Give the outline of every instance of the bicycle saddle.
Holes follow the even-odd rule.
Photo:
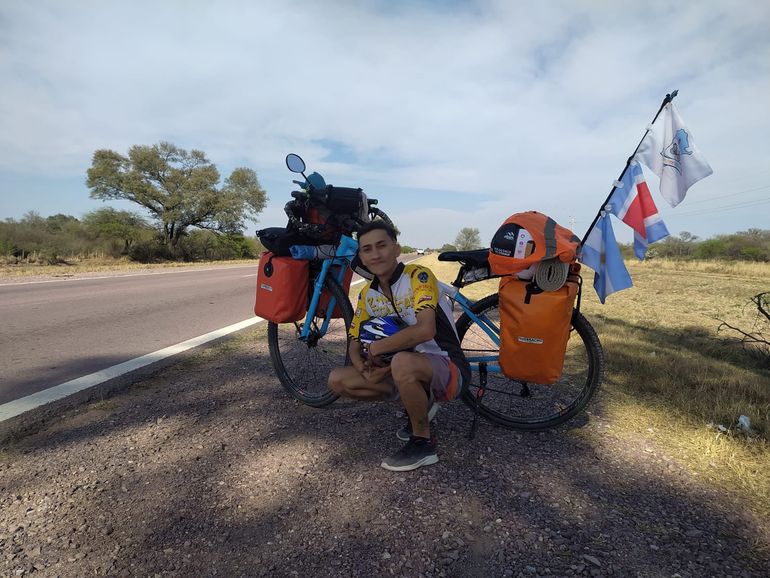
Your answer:
[[[452,251],[440,253],[438,256],[438,261],[449,261],[458,262],[476,267],[486,266],[488,263],[489,248],[482,249],[467,251]]]

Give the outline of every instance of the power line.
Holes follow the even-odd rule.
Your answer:
[[[690,205],[698,204],[735,196],[770,188],[770,184],[758,187],[744,190],[732,193],[710,197],[705,199],[698,199],[687,204]]]
[[[770,203],[770,198],[766,199],[762,199],[744,202],[731,205],[727,205],[719,207],[706,208],[688,212],[675,213],[671,212],[667,212],[661,216],[666,217],[676,217],[693,216],[714,213],[729,210],[752,207],[764,204]]]

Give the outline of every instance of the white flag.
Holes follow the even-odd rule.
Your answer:
[[[674,104],[670,101],[664,108],[664,114],[652,127],[642,142],[636,156],[641,161],[660,177],[660,192],[673,208],[683,200],[689,187],[698,181],[710,175],[713,171],[693,141],[692,134],[685,126]]]

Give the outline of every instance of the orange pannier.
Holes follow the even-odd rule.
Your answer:
[[[256,287],[256,297],[254,309],[255,315],[276,323],[285,323],[297,321],[305,317],[308,306],[308,293],[309,265],[307,260],[296,260],[290,257],[276,257],[269,251],[262,254],[259,264]]]
[[[547,259],[557,259],[564,263],[574,263],[580,240],[570,230],[557,224],[552,218],[535,211],[512,214],[496,232],[490,245],[489,260],[491,271],[496,275],[511,275],[522,271],[537,263]]]
[[[503,373],[512,379],[536,384],[554,384],[562,374],[567,343],[569,339],[574,302],[579,289],[579,276],[570,274],[564,286],[555,291],[543,291],[532,281],[521,280],[512,275],[501,279],[499,290],[499,303],[501,338],[499,361]]]

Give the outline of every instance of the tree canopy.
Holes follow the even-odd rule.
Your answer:
[[[456,238],[454,244],[458,250],[463,251],[472,250],[481,248],[480,233],[477,228],[472,228],[466,227],[461,229]]]
[[[109,207],[90,212],[85,215],[82,222],[89,234],[96,238],[121,242],[123,246],[123,253],[128,254],[133,243],[141,238],[142,234],[148,230],[149,226],[140,215],[127,211],[120,211]]]
[[[199,150],[186,151],[166,141],[152,146],[136,145],[130,148],[127,157],[106,148],[94,152],[91,168],[87,172],[87,183],[91,198],[105,200],[127,200],[141,205],[159,222],[167,245],[173,249],[189,227],[198,227],[233,234],[243,230],[245,219],[254,217],[262,211],[267,201],[266,193],[259,184],[255,171],[242,167],[235,169],[220,187],[220,173],[214,164]]]

